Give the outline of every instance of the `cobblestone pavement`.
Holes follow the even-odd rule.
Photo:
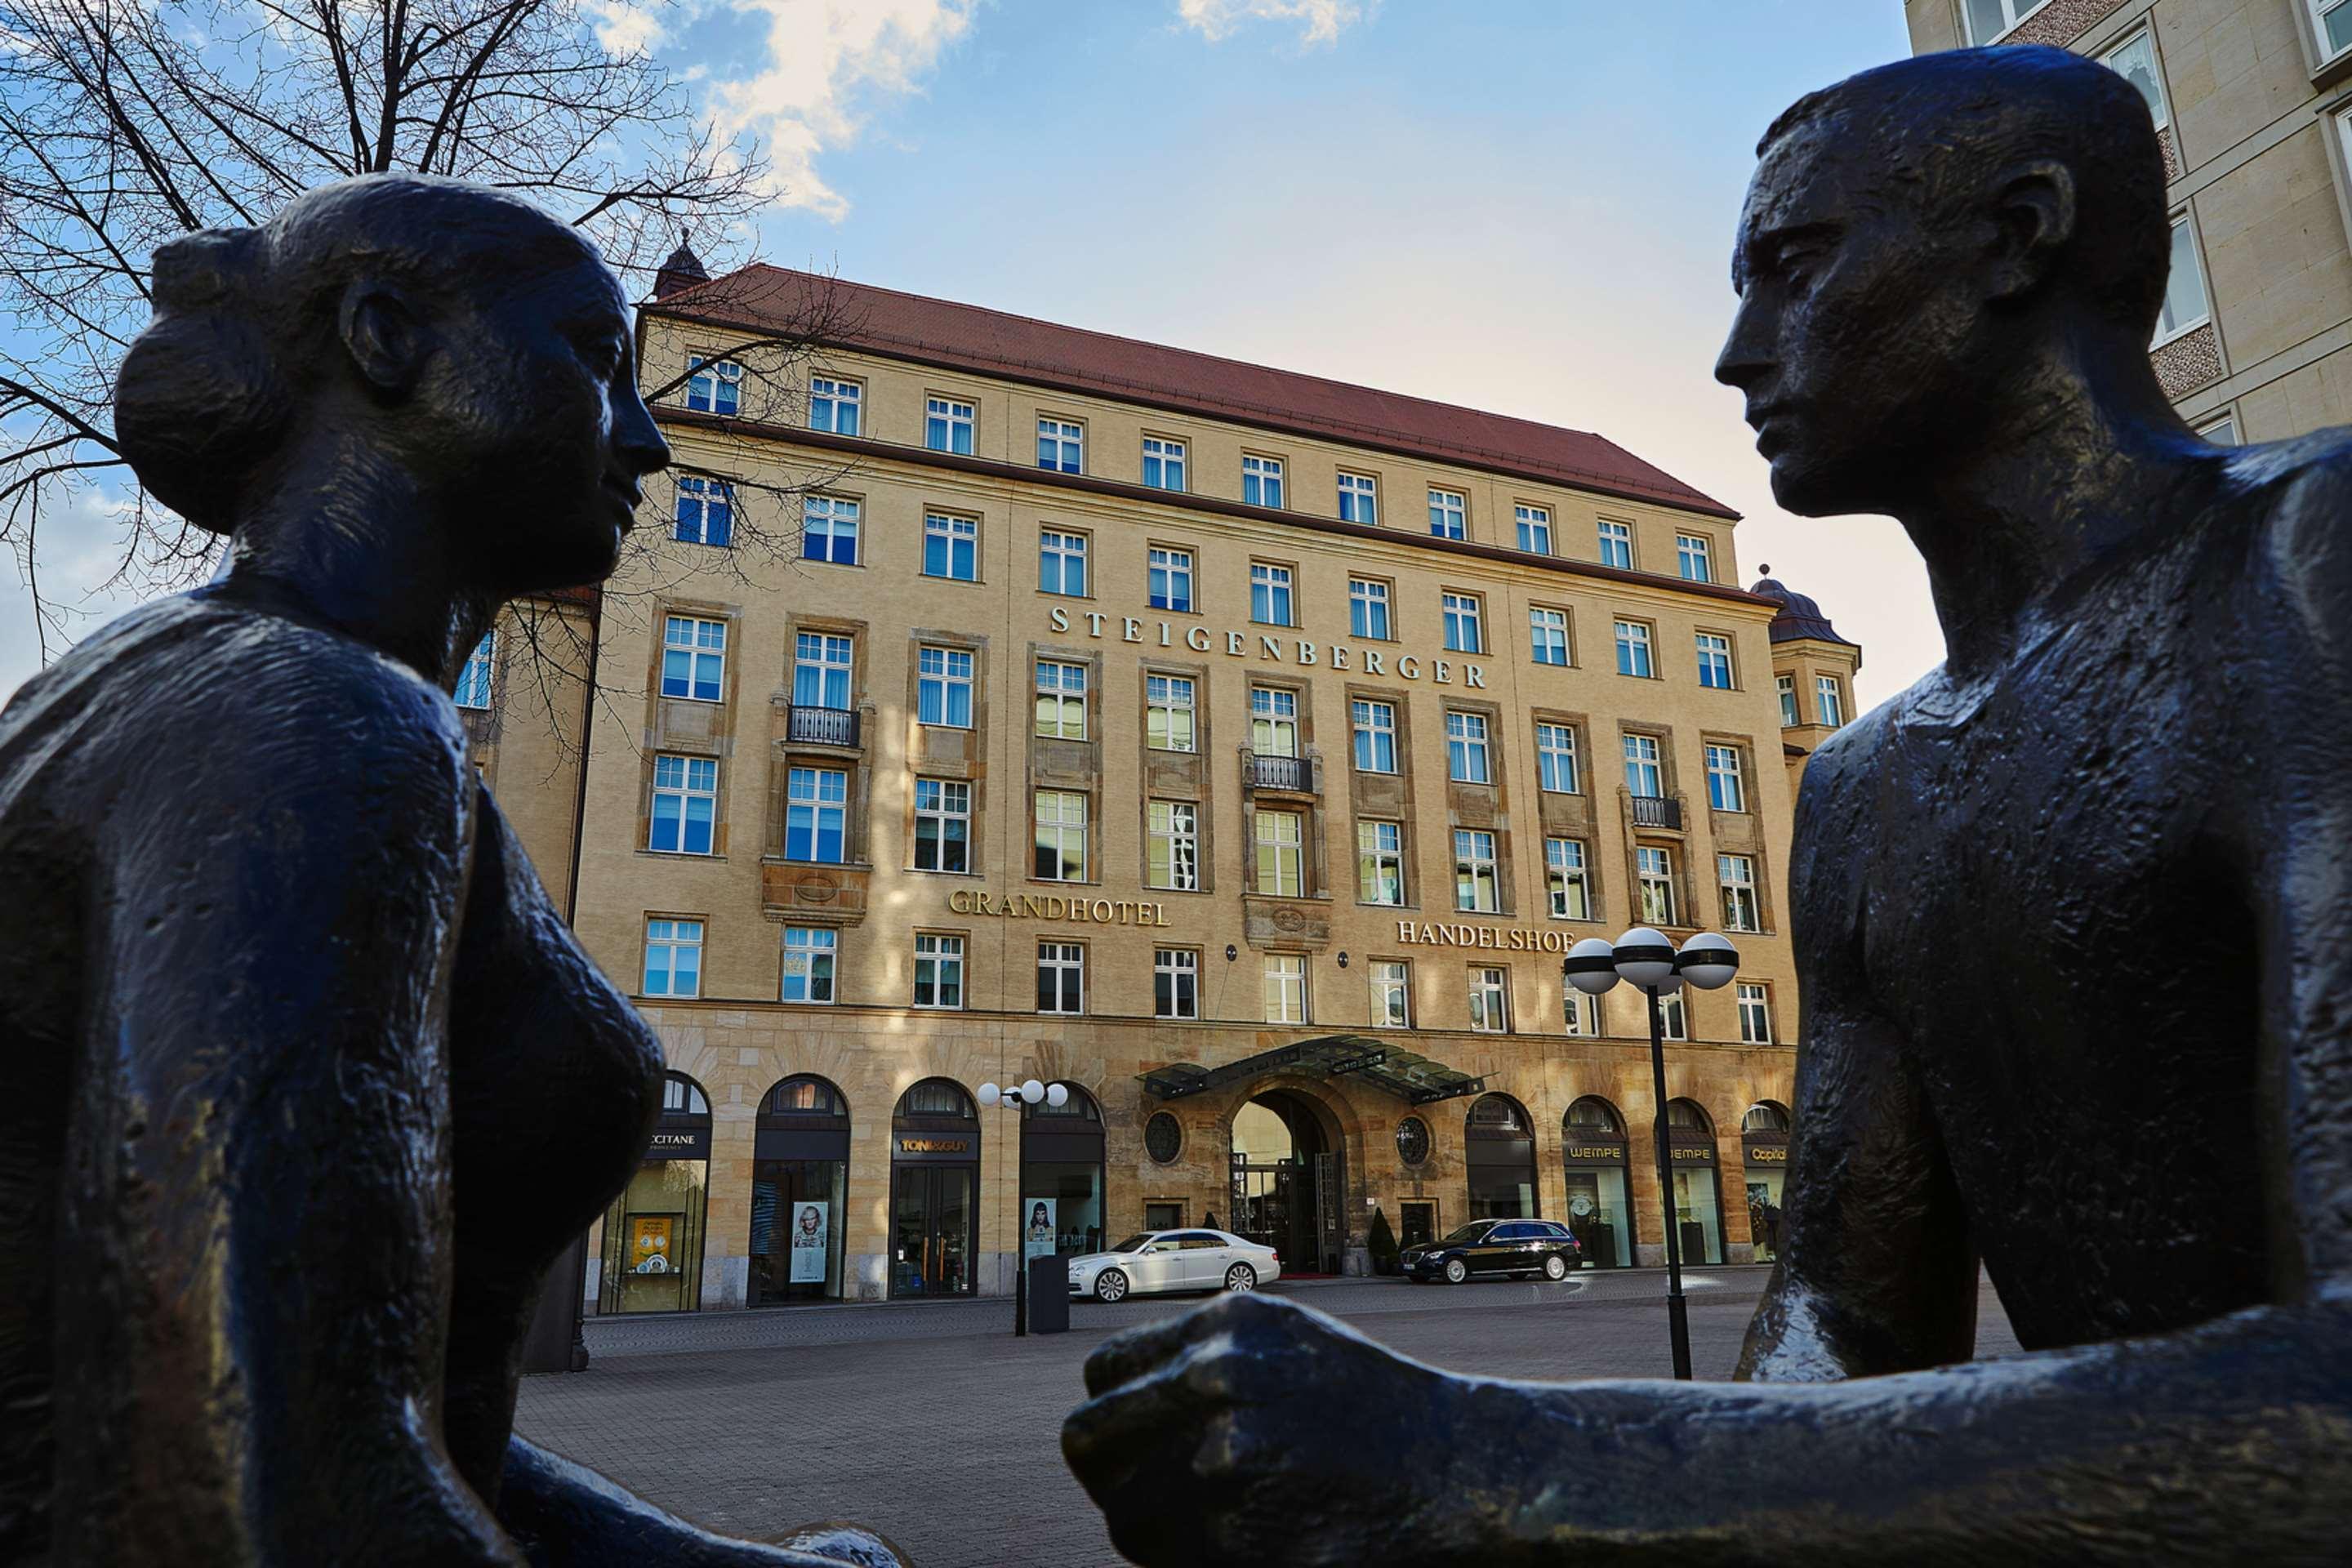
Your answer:
[[[1010,1301],[992,1300],[591,1321],[589,1373],[524,1379],[516,1424],[525,1436],[597,1468],[652,1500],[726,1532],[760,1539],[818,1517],[852,1519],[888,1534],[924,1568],[1099,1568],[1120,1561],[1058,1452],[1060,1421],[1083,1397],[1081,1364],[1093,1347],[1119,1328],[1196,1307],[1202,1297],[1073,1305],[1070,1333],[1013,1339]],[[1582,1273],[1561,1285],[1484,1283],[1455,1289],[1382,1279],[1286,1282],[1270,1290],[1330,1312],[1399,1352],[1457,1373],[1550,1380],[1670,1374],[1660,1271]],[[1696,1269],[1685,1277],[1696,1370],[1700,1378],[1727,1377],[1768,1268]],[[1989,1285],[1982,1289],[1979,1355],[2013,1353],[2019,1349]]]

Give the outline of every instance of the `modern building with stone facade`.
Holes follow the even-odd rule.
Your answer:
[[[2352,422],[2352,0],[1906,0],[1906,14],[1915,53],[1999,42],[2059,45],[2111,63],[2146,96],[2167,151],[2174,225],[2173,277],[2154,355],[2160,379],[2185,417],[2210,438],[2225,443],[2281,438]]]
[[[488,773],[587,947],[658,1028],[675,1079],[654,1151],[593,1244],[591,1310],[670,1310],[1006,1290],[1021,1252],[1087,1250],[1148,1226],[1220,1226],[1274,1244],[1290,1272],[1362,1270],[1378,1213],[1402,1242],[1498,1214],[1563,1219],[1598,1267],[1657,1261],[1664,1249],[1645,1015],[1635,994],[1578,999],[1561,982],[1565,948],[1638,924],[1726,931],[1741,952],[1735,985],[1675,1000],[1667,1016],[1673,1208],[1696,1263],[1769,1258],[1787,1140],[1797,1006],[1785,892],[1794,772],[1813,740],[1851,713],[1857,650],[1780,584],[1735,587],[1735,513],[1597,436],[762,266],[714,280],[681,253],[641,320],[643,373],[679,466],[652,483],[666,549],[566,621],[593,625],[594,668],[565,736],[509,711],[521,661],[502,646],[467,681]],[[979,1110],[977,1087],[1037,1078],[1075,1091],[1060,1115]]]

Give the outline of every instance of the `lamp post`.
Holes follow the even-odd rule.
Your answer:
[[[993,1082],[984,1083],[978,1089],[978,1100],[982,1108],[1001,1108],[1015,1112],[1024,1127],[1031,1109],[1042,1102],[1057,1109],[1068,1102],[1069,1089],[1059,1081],[1048,1085],[1032,1078],[1018,1085],[1001,1088]],[[1027,1336],[1027,1287],[1028,1267],[1023,1227],[1017,1220],[1014,1232],[1016,1264],[1014,1332],[1017,1338]],[[1015,1134],[1016,1196],[1021,1159],[1019,1132]]]
[[[1669,1280],[1667,1302],[1675,1377],[1687,1382],[1692,1376],[1685,1300],[1683,1293],[1677,1213],[1673,1204],[1660,997],[1676,991],[1686,981],[1696,988],[1714,990],[1729,983],[1737,973],[1738,953],[1726,938],[1714,932],[1696,933],[1677,951],[1664,934],[1645,926],[1627,931],[1613,945],[1604,939],[1590,938],[1572,946],[1564,963],[1565,978],[1580,991],[1598,997],[1623,980],[1645,994],[1649,1022],[1655,1113],[1654,1137],[1664,1212]]]

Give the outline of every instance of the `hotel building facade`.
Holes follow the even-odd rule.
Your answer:
[[[1658,1262],[1670,1208],[1694,1263],[1769,1258],[1787,1144],[1797,1006],[1785,892],[1794,767],[1851,711],[1858,650],[1789,589],[1736,584],[1735,513],[1598,437],[764,266],[710,280],[681,252],[640,318],[643,374],[679,466],[651,484],[666,548],[593,603],[560,608],[594,641],[593,687],[557,689],[558,738],[515,710],[520,661],[503,644],[464,683],[487,773],[587,948],[658,1029],[673,1076],[670,1102],[642,1171],[592,1241],[591,1311],[674,1310],[1008,1291],[1018,1256],[1089,1250],[1142,1228],[1218,1226],[1271,1243],[1290,1272],[1362,1271],[1378,1222],[1405,1244],[1491,1215],[1562,1219],[1598,1267]],[[1645,1013],[1636,994],[1578,999],[1561,982],[1565,948],[1638,924],[1726,931],[1741,953],[1737,984],[1667,1010],[1671,1199],[1658,1180]],[[1073,1090],[1057,1114],[979,1110],[975,1089],[1037,1078]],[[758,368],[821,290],[826,332]],[[757,508],[793,515],[747,548]]]

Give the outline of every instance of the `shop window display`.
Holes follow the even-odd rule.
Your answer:
[[[1466,1118],[1465,1157],[1469,1191],[1469,1219],[1537,1217],[1535,1154],[1531,1126],[1524,1109],[1507,1096],[1488,1093],[1474,1103]]]
[[[1699,1106],[1685,1099],[1668,1101],[1668,1134],[1676,1221],[1684,1264],[1719,1265],[1725,1261],[1713,1127]]]
[[[1024,1115],[1022,1131],[1022,1248],[1024,1258],[1098,1251],[1106,1240],[1103,1223],[1104,1142],[1099,1109],[1084,1090],[1067,1084],[1069,1098],[1062,1107],[1034,1106]]]
[[[761,1101],[756,1123],[749,1246],[749,1304],[755,1307],[843,1297],[845,1205],[850,1131],[845,1100],[835,1087],[821,1079],[797,1076],[777,1084]]]
[[[1790,1121],[1784,1108],[1766,1100],[1752,1107],[1742,1120],[1745,1188],[1755,1262],[1771,1262],[1779,1259],[1781,1238],[1782,1211],[1781,1200]]]
[[[1595,1268],[1622,1268],[1633,1265],[1634,1237],[1628,1195],[1628,1146],[1622,1119],[1606,1101],[1588,1096],[1572,1102],[1563,1120],[1563,1153],[1567,1224],[1577,1237],[1587,1265]]]
[[[604,1219],[598,1311],[604,1313],[694,1310],[699,1304],[710,1135],[709,1103],[699,1087],[681,1075],[668,1074],[665,1084],[664,1103],[646,1155]]]

